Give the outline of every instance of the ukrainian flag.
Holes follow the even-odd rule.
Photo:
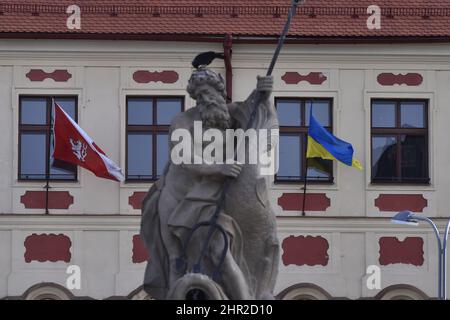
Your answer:
[[[321,158],[329,160],[337,160],[348,166],[353,166],[360,170],[363,170],[361,163],[352,157],[354,152],[352,145],[344,141],[339,139],[330,133],[318,123],[316,119],[313,116],[311,111],[310,116],[310,121],[308,135],[307,158]]]

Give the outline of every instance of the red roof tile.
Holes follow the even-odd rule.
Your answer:
[[[0,37],[31,35],[37,36],[47,34],[73,36],[96,34],[97,38],[125,35],[191,35],[206,36],[230,34],[237,36],[275,36],[279,34],[284,24],[290,0],[160,0],[133,0],[124,2],[123,0],[79,0],[78,4],[81,8],[81,30],[68,30],[66,26],[67,14],[66,7],[77,2],[72,0],[49,1],[23,0],[0,0]],[[290,36],[297,38],[387,38],[392,37],[415,38],[450,38],[450,0],[317,0],[308,0],[299,9],[291,27]],[[369,30],[366,25],[368,6],[375,3],[381,7],[383,16],[380,30]]]

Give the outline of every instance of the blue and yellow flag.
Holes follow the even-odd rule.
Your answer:
[[[323,127],[321,126],[313,116],[311,111],[310,116],[310,121],[308,135],[307,158],[320,158],[330,160],[337,160],[348,166],[353,166],[360,170],[363,170],[361,163],[352,157],[354,152],[352,145],[336,137],[330,133]]]

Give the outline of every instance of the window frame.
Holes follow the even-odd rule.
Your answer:
[[[78,124],[78,103],[79,97],[75,94],[61,94],[57,95],[45,94],[41,95],[37,94],[20,94],[18,97],[18,128],[17,132],[18,140],[18,151],[17,174],[17,182],[40,182],[51,181],[52,183],[59,182],[67,182],[74,183],[79,182],[78,178],[78,167],[74,164],[74,178],[66,179],[52,179],[50,171],[51,168],[50,163],[50,158],[51,156],[49,151],[51,140],[51,134],[53,134],[53,122],[51,121],[52,111],[52,100],[65,99],[74,99],[75,107],[74,113],[75,117],[74,121]],[[24,132],[45,133],[46,140],[45,145],[46,157],[45,174],[45,178],[41,179],[29,179],[23,178],[21,173],[22,163],[22,154],[21,146],[22,148],[21,134]],[[46,101],[46,124],[22,124],[22,102],[24,98],[45,99]]]
[[[134,95],[130,94],[125,96],[125,170],[125,183],[152,183],[158,180],[160,178],[157,174],[157,137],[158,133],[165,133],[169,134],[170,129],[170,125],[157,125],[157,105],[155,104],[158,99],[181,99],[181,112],[185,111],[185,95]],[[135,178],[130,178],[128,172],[128,136],[129,132],[152,133],[152,177],[143,179]],[[128,114],[129,100],[132,99],[152,99],[152,125],[128,125]]]
[[[309,126],[306,126],[306,101],[325,101],[329,102],[329,125],[324,128],[333,133],[333,125],[334,117],[333,113],[334,103],[334,97],[284,97],[280,96],[274,98],[275,106],[276,111],[278,106],[278,101],[282,100],[289,101],[295,101],[300,102],[300,111],[301,121],[300,126],[285,126],[279,125],[279,131],[280,137],[283,135],[289,135],[300,136],[301,140],[300,155],[302,162],[300,177],[297,179],[287,179],[279,178],[277,173],[274,176],[274,183],[279,184],[293,184],[304,183],[306,178],[308,183],[329,185],[334,184],[335,180],[334,174],[335,174],[334,164],[331,168],[331,173],[330,178],[325,180],[311,179],[307,179],[306,174],[306,158],[307,136]]]
[[[422,98],[371,98],[370,101],[370,166],[370,180],[373,185],[393,184],[408,185],[431,185],[430,164],[430,122],[429,112],[430,100]],[[425,139],[425,147],[426,157],[425,170],[427,174],[427,178],[416,178],[405,180],[402,179],[402,168],[401,164],[402,158],[402,147],[400,141],[402,135],[408,135],[423,136]],[[399,178],[389,179],[385,179],[381,178],[375,179],[373,174],[373,137],[378,137],[395,136],[396,140],[396,151],[397,155],[396,160],[396,173]],[[424,104],[424,128],[401,128],[401,104],[404,102],[419,102]],[[391,102],[395,104],[395,127],[373,127],[373,103],[378,101],[381,102]]]

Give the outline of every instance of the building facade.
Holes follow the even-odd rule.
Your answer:
[[[125,35],[114,40],[88,34],[79,37],[42,35],[36,38],[20,28],[15,32],[3,30],[0,48],[0,298],[51,299],[91,298],[102,299],[117,297],[136,299],[149,298],[141,289],[147,256],[139,237],[141,201],[167,161],[168,126],[173,115],[196,105],[185,91],[192,70],[191,61],[199,52],[233,50],[225,64],[219,59],[210,66],[226,78],[228,93],[234,101],[243,101],[255,87],[257,75],[264,75],[274,50],[273,41],[252,37],[220,37],[209,40],[185,37],[125,40]],[[270,178],[270,198],[277,217],[279,238],[281,245],[280,270],[275,292],[280,299],[427,299],[437,297],[438,250],[434,233],[426,224],[415,227],[393,225],[389,219],[398,211],[409,210],[434,218],[442,229],[448,218],[450,179],[447,163],[450,153],[447,124],[450,120],[450,45],[442,39],[436,42],[411,39],[407,42],[395,41],[320,41],[313,43],[292,39],[285,47],[275,68],[273,98],[280,120],[280,171]],[[127,179],[121,183],[100,179],[84,169],[71,167],[53,169],[47,153],[52,144],[50,126],[52,98],[58,102],[124,171]],[[309,164],[305,217],[302,215],[303,183],[306,173],[304,150],[310,105],[317,119],[335,135],[352,144],[364,168],[362,172],[335,162],[310,159]],[[67,280],[80,271],[80,289],[67,289]],[[46,175],[51,177],[46,214]]]

